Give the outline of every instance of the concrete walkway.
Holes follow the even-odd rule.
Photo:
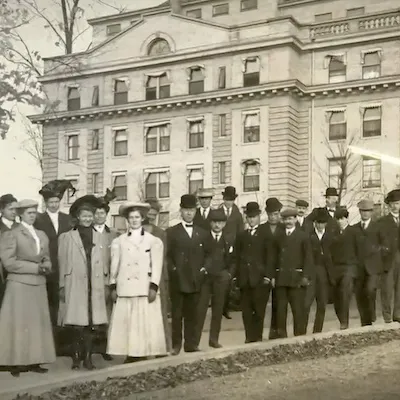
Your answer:
[[[161,367],[177,365],[187,362],[191,362],[204,359],[224,357],[237,351],[255,348],[269,348],[279,344],[310,340],[320,337],[328,337],[335,333],[347,334],[359,331],[389,329],[396,329],[400,327],[399,323],[384,324],[380,317],[373,327],[360,328],[357,310],[352,306],[351,311],[350,330],[338,332],[338,322],[331,306],[329,307],[323,334],[305,336],[272,341],[265,340],[264,342],[244,345],[244,333],[242,329],[241,313],[232,313],[233,320],[224,320],[220,340],[224,347],[216,350],[208,347],[208,339],[209,315],[207,319],[202,339],[201,346],[202,351],[198,353],[182,353],[178,356],[155,359],[128,365],[121,365],[123,358],[118,358],[111,362],[104,362],[100,356],[94,356],[94,361],[97,367],[96,371],[90,372],[83,370],[77,372],[70,369],[71,359],[64,357],[58,358],[56,363],[49,366],[49,373],[42,375],[31,373],[21,374],[20,378],[14,378],[7,372],[0,372],[0,400],[12,400],[19,394],[28,393],[37,395],[53,389],[69,385],[75,383],[95,380],[100,381],[110,377],[127,376]],[[265,325],[269,328],[269,311],[266,318]],[[268,328],[264,333],[264,338],[268,338]],[[291,335],[291,320],[288,320],[290,326],[288,331]],[[310,321],[313,321],[313,309]],[[310,325],[309,330],[313,330]]]

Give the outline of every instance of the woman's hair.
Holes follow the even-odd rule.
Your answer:
[[[146,217],[147,213],[147,209],[145,209],[141,207],[130,207],[125,211],[125,215],[124,215],[126,219],[128,219],[130,214],[135,211],[139,212],[143,220]]]
[[[87,204],[83,204],[77,209],[76,213],[76,217],[79,217],[82,211],[87,211],[92,213],[93,215],[95,211],[93,207]]]

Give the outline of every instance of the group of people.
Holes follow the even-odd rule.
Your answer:
[[[326,206],[314,209],[307,216],[308,202],[298,199],[295,208],[285,208],[277,198],[267,198],[265,208],[268,220],[261,225],[261,209],[257,202],[247,202],[243,217],[235,202],[237,195],[234,187],[228,185],[223,192],[223,204],[212,209],[213,189],[199,189],[196,196],[187,193],[180,198],[181,222],[165,231],[156,225],[160,205],[156,199],[149,199],[144,203],[126,202],[119,207],[119,214],[127,220],[127,231],[121,234],[106,225],[110,202],[116,197],[109,189],[103,197],[88,195],[79,198],[70,206],[69,215],[60,212],[60,202],[66,190],[75,190],[69,181],[58,180],[47,183],[40,191],[46,206],[45,213],[38,213],[38,202],[30,200],[17,201],[11,194],[0,196],[0,338],[0,366],[7,367],[14,377],[25,371],[48,372],[42,365],[54,362],[57,355],[70,355],[73,369],[95,369],[92,354],[100,353],[105,360],[112,360],[112,356],[125,356],[125,364],[155,356],[178,355],[183,347],[185,353],[198,351],[207,312],[211,304],[210,348],[222,348],[219,338],[223,316],[229,319],[229,295],[233,286],[239,290],[246,343],[262,341],[266,308],[271,294],[272,306],[269,339],[286,338],[288,305],[292,310],[294,335],[306,335],[311,305],[317,304],[313,332],[322,332],[327,304],[332,302],[342,330],[348,328],[350,299],[355,294],[362,326],[371,325],[376,319],[376,291],[380,284],[384,322],[400,321],[400,255],[399,230],[400,190],[392,190],[385,199],[391,213],[376,221],[372,219],[373,203],[366,198],[358,203],[361,221],[353,226],[349,225],[347,209],[337,204],[338,196],[335,188],[326,189]]]

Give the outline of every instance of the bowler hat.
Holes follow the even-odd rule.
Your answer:
[[[119,215],[123,216],[123,217],[127,218],[131,210],[136,208],[140,210],[141,213],[146,214],[147,212],[150,208],[150,204],[146,203],[134,202],[129,201],[124,203],[119,207]]]
[[[235,200],[237,197],[236,191],[235,187],[231,186],[227,186],[223,192],[222,191],[223,199],[228,200]]]
[[[297,200],[295,204],[297,205],[295,206],[303,207],[307,208],[309,205],[309,203],[307,201],[303,200],[299,199],[301,200]]]
[[[8,205],[12,203],[17,202],[17,199],[11,194],[5,194],[0,197],[0,209],[2,209],[6,207]]]
[[[335,188],[330,187],[326,189],[325,197],[336,196],[338,196],[337,189]]]
[[[191,194],[186,194],[182,196],[181,197],[180,207],[183,208],[189,209],[192,208],[197,208],[197,200],[195,196]]]
[[[23,209],[35,207],[38,207],[38,202],[34,200],[28,199],[24,199],[18,202],[17,203],[16,208],[19,209]]]
[[[368,199],[364,199],[359,202],[358,201],[357,207],[362,211],[369,211],[373,210],[374,204],[375,203],[371,200]]]
[[[347,218],[348,218],[349,214],[348,209],[347,211],[346,207],[340,207],[336,209],[334,215],[336,219]]]
[[[212,198],[213,196],[213,189],[211,188],[199,188],[197,191],[197,197],[200,198]]]
[[[267,213],[272,213],[281,210],[283,206],[281,202],[276,198],[275,197],[271,197],[266,200],[266,207],[265,209]]]
[[[77,217],[81,208],[84,207],[89,207],[94,210],[92,211],[94,212],[97,208],[101,208],[102,201],[100,199],[93,195],[86,195],[77,199],[71,206],[69,212],[72,217]]]
[[[391,191],[387,194],[387,195],[385,199],[385,203],[388,204],[391,202],[395,202],[400,200],[400,189],[395,189]]]
[[[323,223],[329,222],[328,221],[330,216],[326,208],[322,208],[316,208],[313,214],[314,214],[313,219],[314,222]]]
[[[221,221],[227,221],[227,217],[223,209],[217,209],[213,210],[210,210],[209,215],[209,219],[212,221],[218,222]]]
[[[295,217],[297,216],[297,210],[292,208],[288,208],[284,210],[281,213],[282,218]]]
[[[248,217],[253,217],[260,214],[261,212],[259,205],[257,202],[248,202],[246,205],[244,212]]]

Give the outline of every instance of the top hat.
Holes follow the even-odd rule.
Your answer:
[[[235,200],[237,197],[236,191],[235,187],[231,186],[227,186],[223,192],[222,191],[223,199],[228,200]]]
[[[6,206],[14,202],[17,202],[17,199],[11,194],[5,194],[0,197],[0,209],[2,209]]]
[[[246,205],[244,212],[248,217],[253,217],[260,214],[261,212],[259,205],[257,202],[248,202]]]
[[[319,207],[321,208],[316,208],[313,214],[313,220],[314,222],[323,223],[327,223],[330,217],[328,212],[326,208]]]
[[[197,200],[195,196],[191,194],[186,194],[182,196],[181,197],[180,207],[183,208],[189,209],[192,208],[197,208]]]
[[[299,199],[301,200],[297,200],[295,204],[296,206],[303,207],[307,208],[309,205],[309,203],[307,201],[303,200]]]
[[[388,204],[391,202],[395,202],[400,200],[400,189],[395,189],[391,191],[387,194],[387,195],[385,199],[385,203]]]
[[[55,197],[59,198],[61,200],[64,195],[64,194],[67,189],[71,189],[73,193],[71,194],[72,196],[76,193],[76,189],[73,186],[70,180],[53,180],[44,185],[40,191],[39,192],[40,196],[41,194],[45,200]]]
[[[268,198],[266,201],[266,207],[265,209],[267,213],[272,213],[281,210],[283,206],[277,198],[273,197],[272,198]]]
[[[213,196],[213,189],[211,188],[199,188],[197,191],[197,197],[200,198],[212,198]]]
[[[330,187],[326,189],[325,197],[336,196],[338,196],[337,189],[335,188]]]
[[[358,201],[357,207],[362,211],[369,211],[373,210],[374,206],[374,202],[372,200],[366,199],[364,199],[359,202]]]
[[[102,203],[100,199],[93,195],[86,195],[79,198],[72,204],[70,208],[69,213],[71,216],[76,218],[78,216],[79,212],[82,207],[89,207],[93,209],[93,213],[97,208],[101,208]]]
[[[223,209],[215,209],[211,210],[210,209],[209,216],[210,217],[208,217],[210,221],[214,221],[216,222],[223,221],[221,222],[227,221],[227,217]]]
[[[297,210],[293,208],[288,208],[284,210],[281,213],[282,218],[295,217],[297,217]]]

